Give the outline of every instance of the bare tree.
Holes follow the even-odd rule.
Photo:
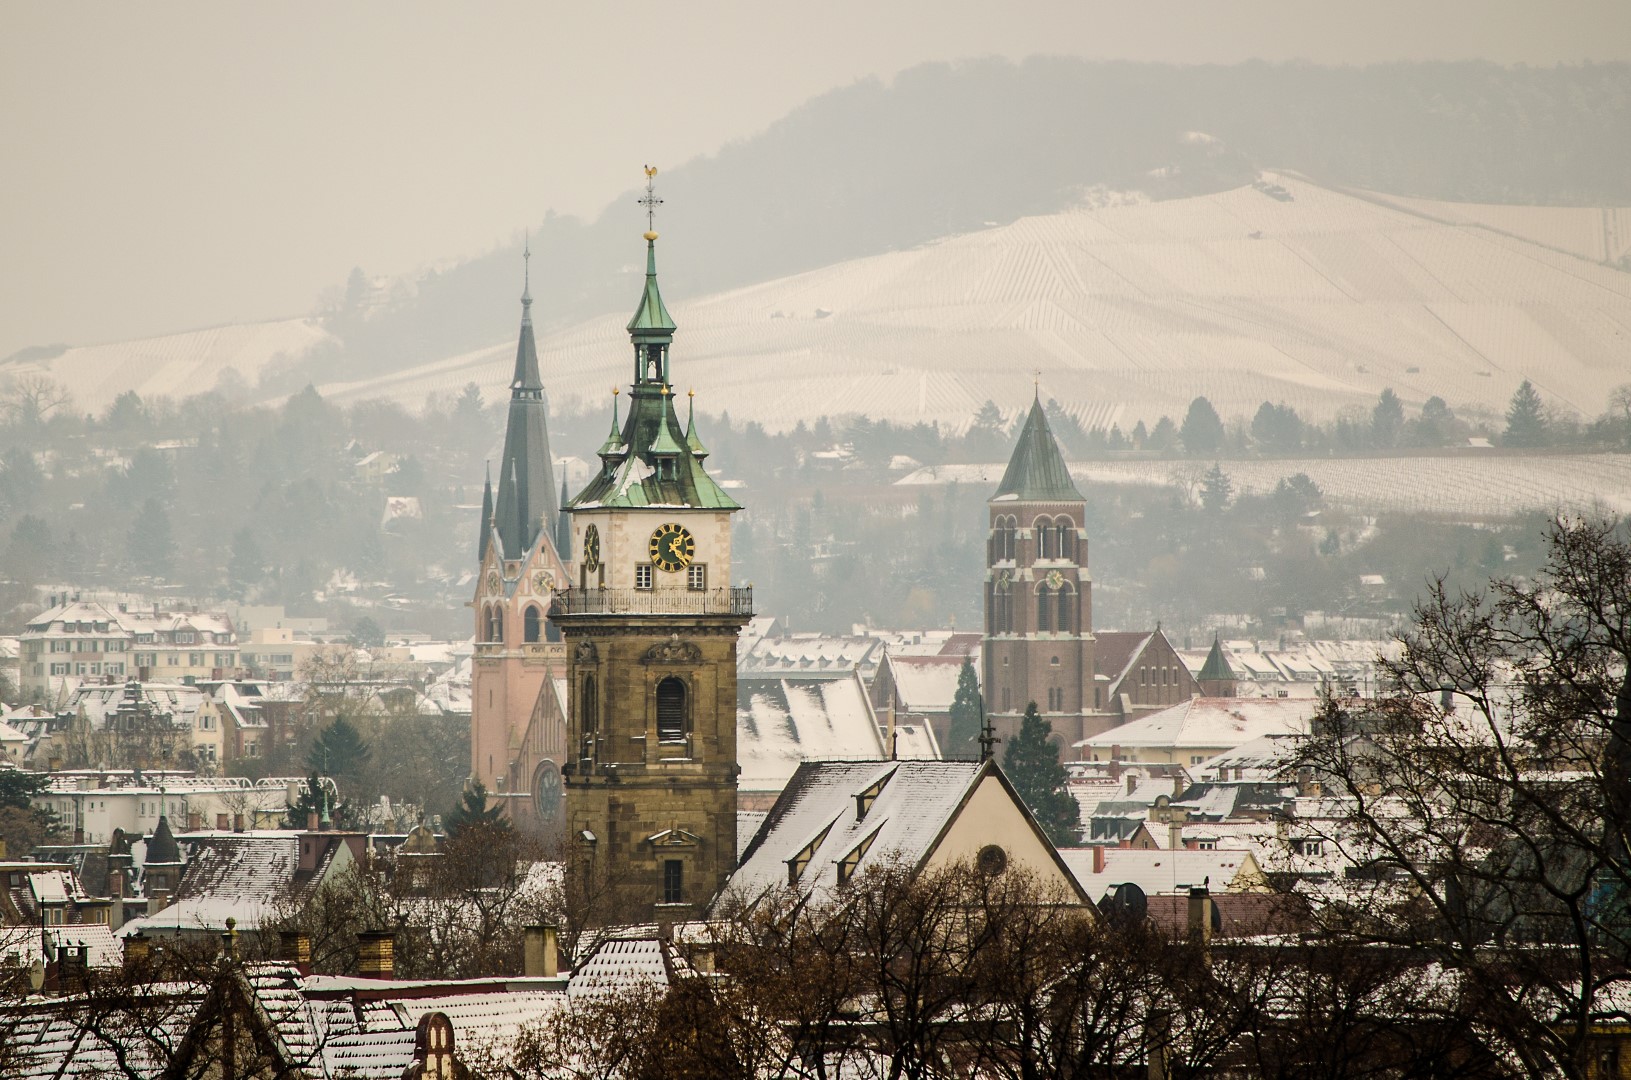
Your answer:
[[[12,376],[0,391],[0,411],[12,424],[25,427],[34,427],[43,424],[54,414],[71,406],[72,396],[66,388],[44,374],[34,373]]]

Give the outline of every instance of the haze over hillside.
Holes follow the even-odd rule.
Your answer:
[[[1011,412],[1030,399],[1033,377],[1089,428],[1179,417],[1196,394],[1206,394],[1224,415],[1249,414],[1264,400],[1289,403],[1305,415],[1330,415],[1345,405],[1369,405],[1386,386],[1417,406],[1429,397],[1499,411],[1524,377],[1562,407],[1595,416],[1631,367],[1631,275],[1477,224],[1451,224],[1288,177],[1272,176],[1261,183],[1214,195],[1037,216],[908,251],[866,258],[674,305],[680,333],[675,372],[681,386],[700,389],[699,408],[753,418],[777,431],[821,415],[853,415],[961,429],[988,398]],[[570,411],[605,397],[629,375],[620,316],[608,316],[541,339],[541,354],[556,406]],[[392,377],[319,388],[340,402],[381,394],[412,406],[475,381],[492,397],[508,380],[510,354],[501,346]],[[1576,212],[1557,216],[1553,234],[1565,243],[1590,219],[1617,256],[1631,247],[1631,213]],[[659,240],[659,269],[686,262],[688,250]]]

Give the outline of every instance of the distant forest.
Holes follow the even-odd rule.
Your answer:
[[[665,288],[675,298],[740,286],[1078,204],[1094,189],[1139,190],[1156,199],[1206,193],[1248,183],[1263,167],[1299,171],[1322,183],[1439,199],[1546,205],[1631,205],[1631,64],[1506,68],[1483,62],[1390,64],[1356,68],[1260,63],[1194,67],[1040,58],[1019,63],[983,60],[915,67],[886,84],[865,80],[814,99],[752,138],[661,173],[661,231],[688,252],[665,273]],[[377,293],[361,268],[328,295],[324,317],[341,342],[271,387],[291,394],[307,381],[370,376],[492,343],[493,328],[512,324],[520,254],[517,242]],[[630,297],[629,277],[638,272],[640,219],[632,186],[592,222],[556,215],[532,225],[534,293],[541,322],[559,325],[620,308]]]

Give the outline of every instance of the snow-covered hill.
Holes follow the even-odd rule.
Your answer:
[[[221,387],[245,391],[252,389],[266,366],[286,360],[294,361],[331,336],[314,319],[302,318],[255,324],[229,325],[135,341],[71,348],[51,358],[14,361],[0,365],[0,385],[10,378],[46,376],[68,389],[79,412],[99,414],[121,394],[132,390],[145,399],[161,396],[183,398]]]
[[[1435,396],[1500,412],[1525,376],[1556,404],[1593,416],[1604,409],[1609,389],[1631,379],[1631,275],[1483,223],[1504,218],[1487,208],[1398,201],[1334,192],[1297,177],[1278,176],[1281,193],[1248,187],[1206,197],[1118,206],[1032,218],[918,249],[860,259],[718,295],[670,303],[680,327],[674,371],[680,388],[696,387],[698,409],[752,417],[777,430],[817,416],[854,413],[961,428],[987,398],[1010,412],[1029,402],[1033,378],[1090,425],[1180,418],[1195,394],[1206,394],[1224,415],[1250,415],[1263,400],[1289,403],[1304,413],[1327,417],[1346,405],[1368,405],[1389,385],[1410,405]],[[621,317],[609,315],[541,340],[546,381],[559,408],[601,402],[632,373]],[[342,401],[383,394],[414,407],[475,380],[491,398],[507,381],[514,345],[504,344],[367,383],[322,388]],[[1521,224],[1563,237],[1605,239],[1603,210],[1546,210]],[[685,259],[685,251],[659,245],[659,264]]]

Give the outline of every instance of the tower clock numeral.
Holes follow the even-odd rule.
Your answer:
[[[651,536],[648,546],[650,561],[655,567],[668,573],[676,573],[688,566],[695,556],[695,540],[689,531],[677,523],[667,523],[658,527]]]

